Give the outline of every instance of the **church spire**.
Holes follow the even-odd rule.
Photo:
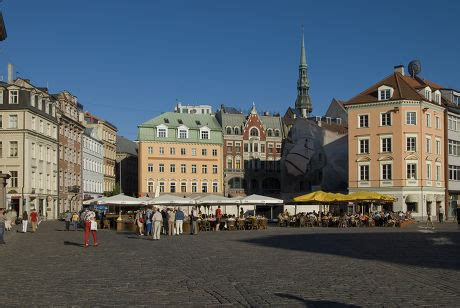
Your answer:
[[[295,103],[295,107],[301,114],[305,118],[309,116],[312,111],[312,106],[309,94],[309,81],[307,75],[307,66],[305,49],[304,42],[304,36],[303,27],[302,25],[301,48],[300,60],[299,69],[299,77],[297,83],[297,92],[298,90],[297,98]]]

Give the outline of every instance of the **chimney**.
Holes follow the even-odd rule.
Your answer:
[[[396,65],[398,66],[394,66],[394,71],[395,73],[399,73],[403,76],[405,75],[404,68],[404,66],[402,65]]]
[[[8,63],[8,84],[12,84],[13,82],[13,65],[10,63]]]
[[[269,116],[270,115],[269,112],[265,111],[263,113],[264,116]]]

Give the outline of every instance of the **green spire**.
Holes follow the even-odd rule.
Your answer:
[[[306,57],[304,42],[304,29],[302,25],[302,29],[301,46],[301,51],[300,62],[300,66],[307,66]]]

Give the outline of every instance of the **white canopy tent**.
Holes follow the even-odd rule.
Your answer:
[[[241,198],[230,198],[219,195],[207,195],[195,199],[195,201],[198,206],[203,205],[208,208],[208,214],[216,210],[218,206],[222,205],[224,206],[223,213],[226,214],[238,214],[237,206],[239,206]],[[236,206],[233,209],[231,206],[232,205]],[[230,207],[230,211],[228,211],[228,205]]]
[[[241,204],[253,205],[254,216],[255,214],[256,216],[256,206],[258,205],[271,206],[270,213],[271,219],[273,219],[273,206],[278,205],[282,205],[284,201],[280,199],[254,194],[250,195],[241,199]]]
[[[190,205],[195,204],[195,202],[192,198],[176,196],[174,195],[165,194],[158,197],[154,198],[149,201],[149,204],[160,205],[172,204],[177,205]]]
[[[96,198],[83,201],[83,205],[88,205],[97,204],[98,202],[99,201],[104,199],[107,197],[99,197],[101,198]]]
[[[147,203],[146,202],[137,198],[132,197],[124,195],[125,194],[119,194],[110,197],[102,198],[97,200],[97,204],[101,204],[120,205],[144,205]]]

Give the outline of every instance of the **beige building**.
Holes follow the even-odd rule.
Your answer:
[[[96,130],[97,138],[102,141],[103,145],[104,161],[103,159],[104,182],[104,192],[110,192],[114,190],[116,182],[115,177],[116,148],[116,137],[117,129],[114,125],[107,121],[97,117],[88,112],[85,112],[84,117],[86,127],[90,128],[94,128]]]
[[[445,200],[445,184],[444,171],[445,164],[444,147],[445,141],[444,128],[444,108],[441,104],[441,86],[417,76],[406,76],[402,66],[397,66],[392,74],[348,101],[345,105],[348,111],[349,191],[374,191],[391,195],[397,198],[393,206],[394,211],[411,211],[414,217],[425,219],[428,212],[434,217],[440,209],[444,212]]]
[[[8,83],[0,82],[0,172],[7,173],[11,176],[6,187],[8,208],[12,208],[20,213],[25,210],[29,212],[34,208],[42,215],[52,219],[57,218],[58,211],[57,207],[58,193],[58,164],[57,160],[58,140],[58,134],[55,104],[45,88],[39,88],[31,84],[29,80],[17,78],[14,82],[10,79]]]
[[[140,196],[154,196],[156,191],[160,193],[171,193],[185,196],[192,194],[223,194],[222,137],[221,127],[213,114],[190,114],[167,112],[140,125],[138,131],[139,149],[138,153],[139,161],[138,179]]]

